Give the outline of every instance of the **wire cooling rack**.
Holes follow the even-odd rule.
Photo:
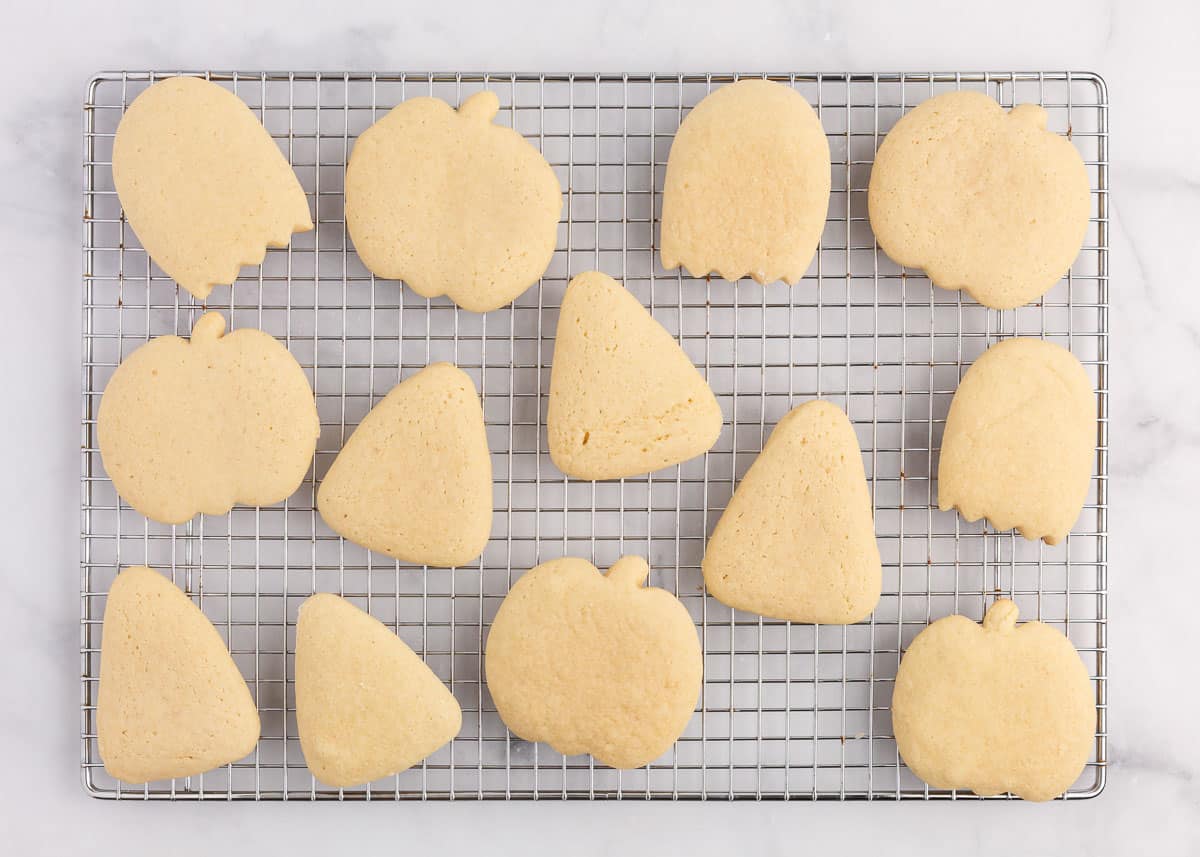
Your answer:
[[[200,304],[152,264],[129,229],[112,188],[112,136],[127,104],[163,72],[100,73],[87,87],[84,140],[81,661],[82,777],[88,793],[119,799],[850,798],[883,799],[973,797],[928,789],[903,766],[892,737],[889,704],[900,653],[930,620],[957,612],[979,619],[996,596],[1013,596],[1025,618],[1039,618],[1068,633],[1088,665],[1097,695],[1095,755],[1067,797],[1093,797],[1105,786],[1106,682],[1108,215],[1107,98],[1103,81],[1094,74],[1053,72],[768,75],[798,89],[819,112],[833,153],[833,193],[819,254],[796,287],[692,278],[663,270],[653,249],[667,154],[682,117],[707,93],[738,75],[204,73],[248,102],[294,166],[318,225]],[[867,180],[878,143],[907,107],[956,87],[984,91],[1006,106],[1035,101],[1047,108],[1051,129],[1069,134],[1088,165],[1094,201],[1086,244],[1070,274],[1037,305],[993,312],[895,265],[877,250],[867,219]],[[648,556],[654,584],[676,592],[693,616],[703,640],[706,674],[697,713],[672,751],[644,769],[620,772],[512,738],[499,719],[481,676],[486,631],[512,581],[534,564],[563,555],[583,556],[605,568],[625,552]],[[552,163],[567,195],[557,252],[545,277],[508,307],[478,316],[369,275],[350,247],[343,220],[343,166],[358,134],[406,97],[433,94],[453,104],[485,87],[502,99],[498,122],[518,128]],[[153,335],[187,333],[203,308],[222,310],[233,327],[261,327],[284,341],[314,382],[322,428],[313,468],[300,490],[284,504],[167,526],[149,522],[118,500],[96,451],[95,416],[101,392],[118,362]],[[734,611],[704,595],[700,567],[705,539],[772,426],[790,407],[815,396],[846,408],[862,446],[884,566],[883,595],[871,619],[850,627],[789,624]],[[344,541],[327,529],[313,507],[314,490],[349,432],[394,384],[435,360],[451,360],[470,373],[481,391],[493,460],[496,511],[491,541],[479,562],[454,570],[411,568]],[[620,277],[703,369],[723,408],[725,423],[718,445],[703,457],[645,477],[598,484],[568,480],[549,461],[543,428],[557,311],[568,277],[590,268]],[[262,738],[251,757],[202,776],[129,788],[106,776],[97,751],[95,714],[101,622],[106,592],[119,566],[151,564],[186,589],[225,637],[262,713]],[[1096,473],[1085,509],[1069,539],[1051,548],[937,510],[934,475],[945,416],[963,370],[992,342],[1013,335],[1039,336],[1069,347],[1085,364],[1099,397]],[[414,770],[342,792],[316,784],[304,764],[295,725],[292,654],[298,605],[317,590],[342,593],[396,630],[451,688],[465,712],[461,735]]]

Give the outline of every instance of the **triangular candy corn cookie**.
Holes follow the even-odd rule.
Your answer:
[[[652,472],[700,455],[715,444],[722,426],[722,412],[709,386],[678,343],[620,283],[599,272],[586,272],[572,279],[565,293],[558,322],[550,383],[547,423],[550,455],[557,468],[571,477],[590,480],[614,479]]]
[[[166,577],[146,567],[129,567],[119,574],[108,592],[103,625],[97,719],[99,753],[109,774],[125,783],[137,783],[195,775],[243,758],[252,752],[260,734],[260,722],[251,693],[218,632],[192,601]]]
[[[671,146],[665,179],[661,225],[661,259],[666,270],[682,266],[695,278],[715,272],[730,282],[748,275],[761,284],[780,280],[795,285],[809,266],[824,228],[831,188],[830,148],[819,118],[801,94],[785,84],[753,78],[722,87],[705,97],[684,119]]]
[[[998,531],[1017,528],[1024,537],[1053,545],[1065,538],[1078,518],[1087,496],[1095,455],[1097,406],[1090,379],[1078,359],[1059,345],[1033,338],[1012,338],[991,346],[968,370],[955,393],[946,422],[938,470],[938,506],[944,511],[955,507],[968,522],[985,516]]]
[[[435,363],[400,383],[372,409],[348,440],[330,468],[318,491],[318,505],[322,518],[337,533],[358,544],[407,562],[443,567],[463,565],[479,556],[488,541],[492,520],[492,473],[482,408],[471,377],[450,363]]]
[[[412,649],[380,622],[339,596],[322,592],[305,601],[299,611],[295,656],[296,716],[301,746],[308,766],[318,781],[337,788],[355,786],[408,769],[454,738],[461,726],[461,709],[452,694]]]
[[[778,423],[763,449],[739,485],[712,533],[703,561],[704,582],[710,594],[731,607],[773,618],[807,623],[852,624],[870,615],[880,597],[882,581],[881,560],[875,537],[871,504],[860,450],[853,427],[842,409],[819,399],[796,407]]]
[[[457,111],[438,98],[414,97],[398,105],[363,133],[355,143],[345,174],[345,208],[347,228],[364,265],[377,276],[402,280],[420,296],[447,296],[463,309],[481,313],[509,303],[543,274],[555,249],[564,196],[555,173],[540,152],[515,130],[494,123],[500,104],[496,94],[486,90],[467,97]]]
[[[695,625],[685,606],[667,590],[644,585],[650,569],[642,557],[622,556],[605,575],[587,560],[567,557],[545,562],[520,577],[498,609],[486,646],[486,679],[499,715],[515,735],[530,741],[544,741],[564,755],[589,753],[603,764],[624,769],[644,766],[664,754],[684,731],[694,711],[702,686],[703,656]]]
[[[122,118],[113,141],[112,170],[114,184],[129,224],[152,259],[185,289],[201,300],[208,296],[214,284],[230,284],[237,279],[241,266],[261,264],[267,247],[286,247],[292,233],[313,229],[306,197],[290,165],[262,124],[239,97],[218,85],[195,77],[172,77],[152,85],[135,99]]]
[[[263,331],[245,327],[226,335],[223,315],[209,311],[195,323],[190,341],[174,336],[160,336],[139,347],[119,365],[106,387],[99,408],[97,432],[103,464],[121,498],[147,517],[166,524],[181,524],[199,513],[222,516],[238,503],[263,507],[283,500],[296,491],[309,469],[321,428],[312,389],[302,367],[279,341]]]

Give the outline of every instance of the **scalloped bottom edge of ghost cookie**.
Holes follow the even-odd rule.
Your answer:
[[[663,268],[668,271],[681,269],[694,279],[707,279],[714,275],[725,281],[736,283],[747,277],[759,285],[766,286],[781,282],[793,287],[800,283],[807,269],[807,265],[803,270],[795,271],[768,270],[754,271],[747,269],[720,270],[717,266],[700,265],[695,267],[682,260],[669,259],[663,255],[662,260]]]
[[[311,221],[306,224],[299,224],[280,228],[285,231],[264,238],[261,249],[247,249],[247,253],[229,267],[224,273],[217,275],[203,285],[195,283],[188,285],[176,280],[178,286],[201,300],[205,300],[217,286],[232,285],[239,279],[243,268],[262,266],[270,249],[283,249],[289,247],[292,235],[305,233],[313,230],[314,226]]]
[[[1071,530],[1059,533],[1046,532],[1045,529],[1032,524],[1024,524],[998,517],[986,511],[965,510],[956,501],[946,504],[939,502],[938,509],[943,512],[954,511],[968,523],[975,523],[983,518],[996,531],[1002,533],[1016,530],[1025,539],[1031,541],[1043,541],[1047,544],[1053,546],[1058,544],[1070,535]]]

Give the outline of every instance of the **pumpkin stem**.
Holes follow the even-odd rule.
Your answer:
[[[222,337],[225,331],[225,321],[221,313],[215,311],[205,312],[193,327],[191,338],[193,343],[200,342],[204,343],[213,342]]]
[[[1016,604],[1008,599],[999,599],[988,609],[983,620],[984,630],[1004,632],[1011,631],[1015,626],[1019,612]]]
[[[649,573],[649,567],[646,561],[638,556],[628,555],[622,557],[611,567],[606,576],[610,580],[623,584],[638,587],[644,583]]]
[[[499,111],[499,100],[495,93],[488,91],[482,91],[467,98],[460,106],[458,111],[459,115],[465,118],[491,122]]]
[[[1017,105],[1010,110],[1010,116],[1014,119],[1028,123],[1040,130],[1046,130],[1047,126],[1047,114],[1045,110],[1038,105],[1030,103]]]

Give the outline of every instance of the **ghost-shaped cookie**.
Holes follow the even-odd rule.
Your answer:
[[[241,99],[215,83],[193,77],[172,77],[152,85],[133,100],[120,122],[113,143],[112,165],[113,181],[126,218],[148,255],[174,280],[197,298],[206,299],[215,284],[232,284],[243,265],[260,265],[268,247],[286,247],[292,234],[313,229],[306,196],[291,167],[264,127]]]
[[[824,227],[831,189],[831,162],[829,145],[819,118],[801,94],[785,84],[759,79],[747,79],[719,88],[703,99],[684,119],[671,146],[665,178],[661,224],[661,261],[666,270],[682,266],[695,278],[714,272],[731,282],[747,275],[760,284],[781,280],[793,285],[801,279],[813,257]]]
[[[1008,111],[982,92],[956,91],[927,99],[899,120],[885,138],[876,155],[869,184],[868,201],[870,221],[881,249],[899,265],[923,269],[937,287],[964,290],[982,305],[1002,310],[1017,307],[1038,299],[1062,278],[1080,251],[1088,225],[1090,206],[1088,175],[1080,153],[1067,138],[1046,129],[1047,113],[1036,104],[1021,104]]]
[[[554,252],[563,198],[556,174],[538,151],[514,129],[492,124],[500,105],[495,93],[484,91],[468,97],[456,111],[438,98],[420,97],[405,100],[364,132],[354,145],[345,177],[345,212],[348,231],[365,266],[378,277],[400,279],[422,297],[446,295],[463,309],[482,313],[509,303],[542,276]]]
[[[1092,384],[1079,360],[1059,345],[1034,338],[1011,338],[991,346],[967,371],[952,400],[943,436],[938,471],[937,497],[940,510],[956,508],[968,522],[985,516],[998,531],[1017,528],[1026,539],[1043,539],[1052,546],[1065,538],[1078,518],[1087,496],[1095,455],[1097,410]]]

